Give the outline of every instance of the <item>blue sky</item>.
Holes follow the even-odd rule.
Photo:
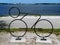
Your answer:
[[[0,0],[0,3],[60,3],[60,0]]]

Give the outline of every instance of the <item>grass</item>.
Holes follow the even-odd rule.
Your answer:
[[[42,32],[43,33],[47,33],[51,31],[51,29],[49,27],[48,29],[36,28],[36,31],[40,33]],[[25,28],[11,28],[11,31],[14,32],[21,31],[25,31]],[[60,35],[60,29],[58,28],[56,29],[54,29],[53,33],[57,35]],[[9,30],[7,29],[0,29],[0,32],[9,32]],[[33,32],[34,30],[35,29],[28,28],[28,32]]]

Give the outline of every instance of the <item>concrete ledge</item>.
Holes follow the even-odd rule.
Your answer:
[[[52,40],[48,37],[48,38],[45,39],[47,40],[41,40],[41,38],[37,38],[36,41],[36,43],[45,43],[52,44]]]
[[[16,37],[11,37],[10,42],[14,42],[25,43],[26,41],[27,40],[23,37],[22,36],[21,40],[16,40]]]

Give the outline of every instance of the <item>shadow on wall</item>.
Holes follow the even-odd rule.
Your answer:
[[[0,23],[0,30],[2,30],[6,29],[8,25],[5,21],[1,20]]]

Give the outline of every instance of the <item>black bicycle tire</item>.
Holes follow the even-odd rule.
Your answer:
[[[8,27],[9,31],[10,34],[14,37],[22,37],[26,34],[28,27],[26,23],[25,22],[25,21],[19,19],[15,19],[15,20],[11,21]],[[11,31],[10,30],[10,26],[12,22],[16,21],[16,20],[20,20],[21,21],[25,24],[26,28],[25,33],[21,36],[17,36],[13,35]]]
[[[52,28],[50,34],[44,37],[49,37],[53,32],[53,25],[49,20],[45,19],[42,19],[38,21],[37,22],[36,24],[40,21],[44,20],[45,21],[49,22],[51,24]],[[34,30],[35,34],[39,37],[43,37],[41,36],[38,34],[37,34],[36,30],[36,26],[35,24],[34,26]]]

